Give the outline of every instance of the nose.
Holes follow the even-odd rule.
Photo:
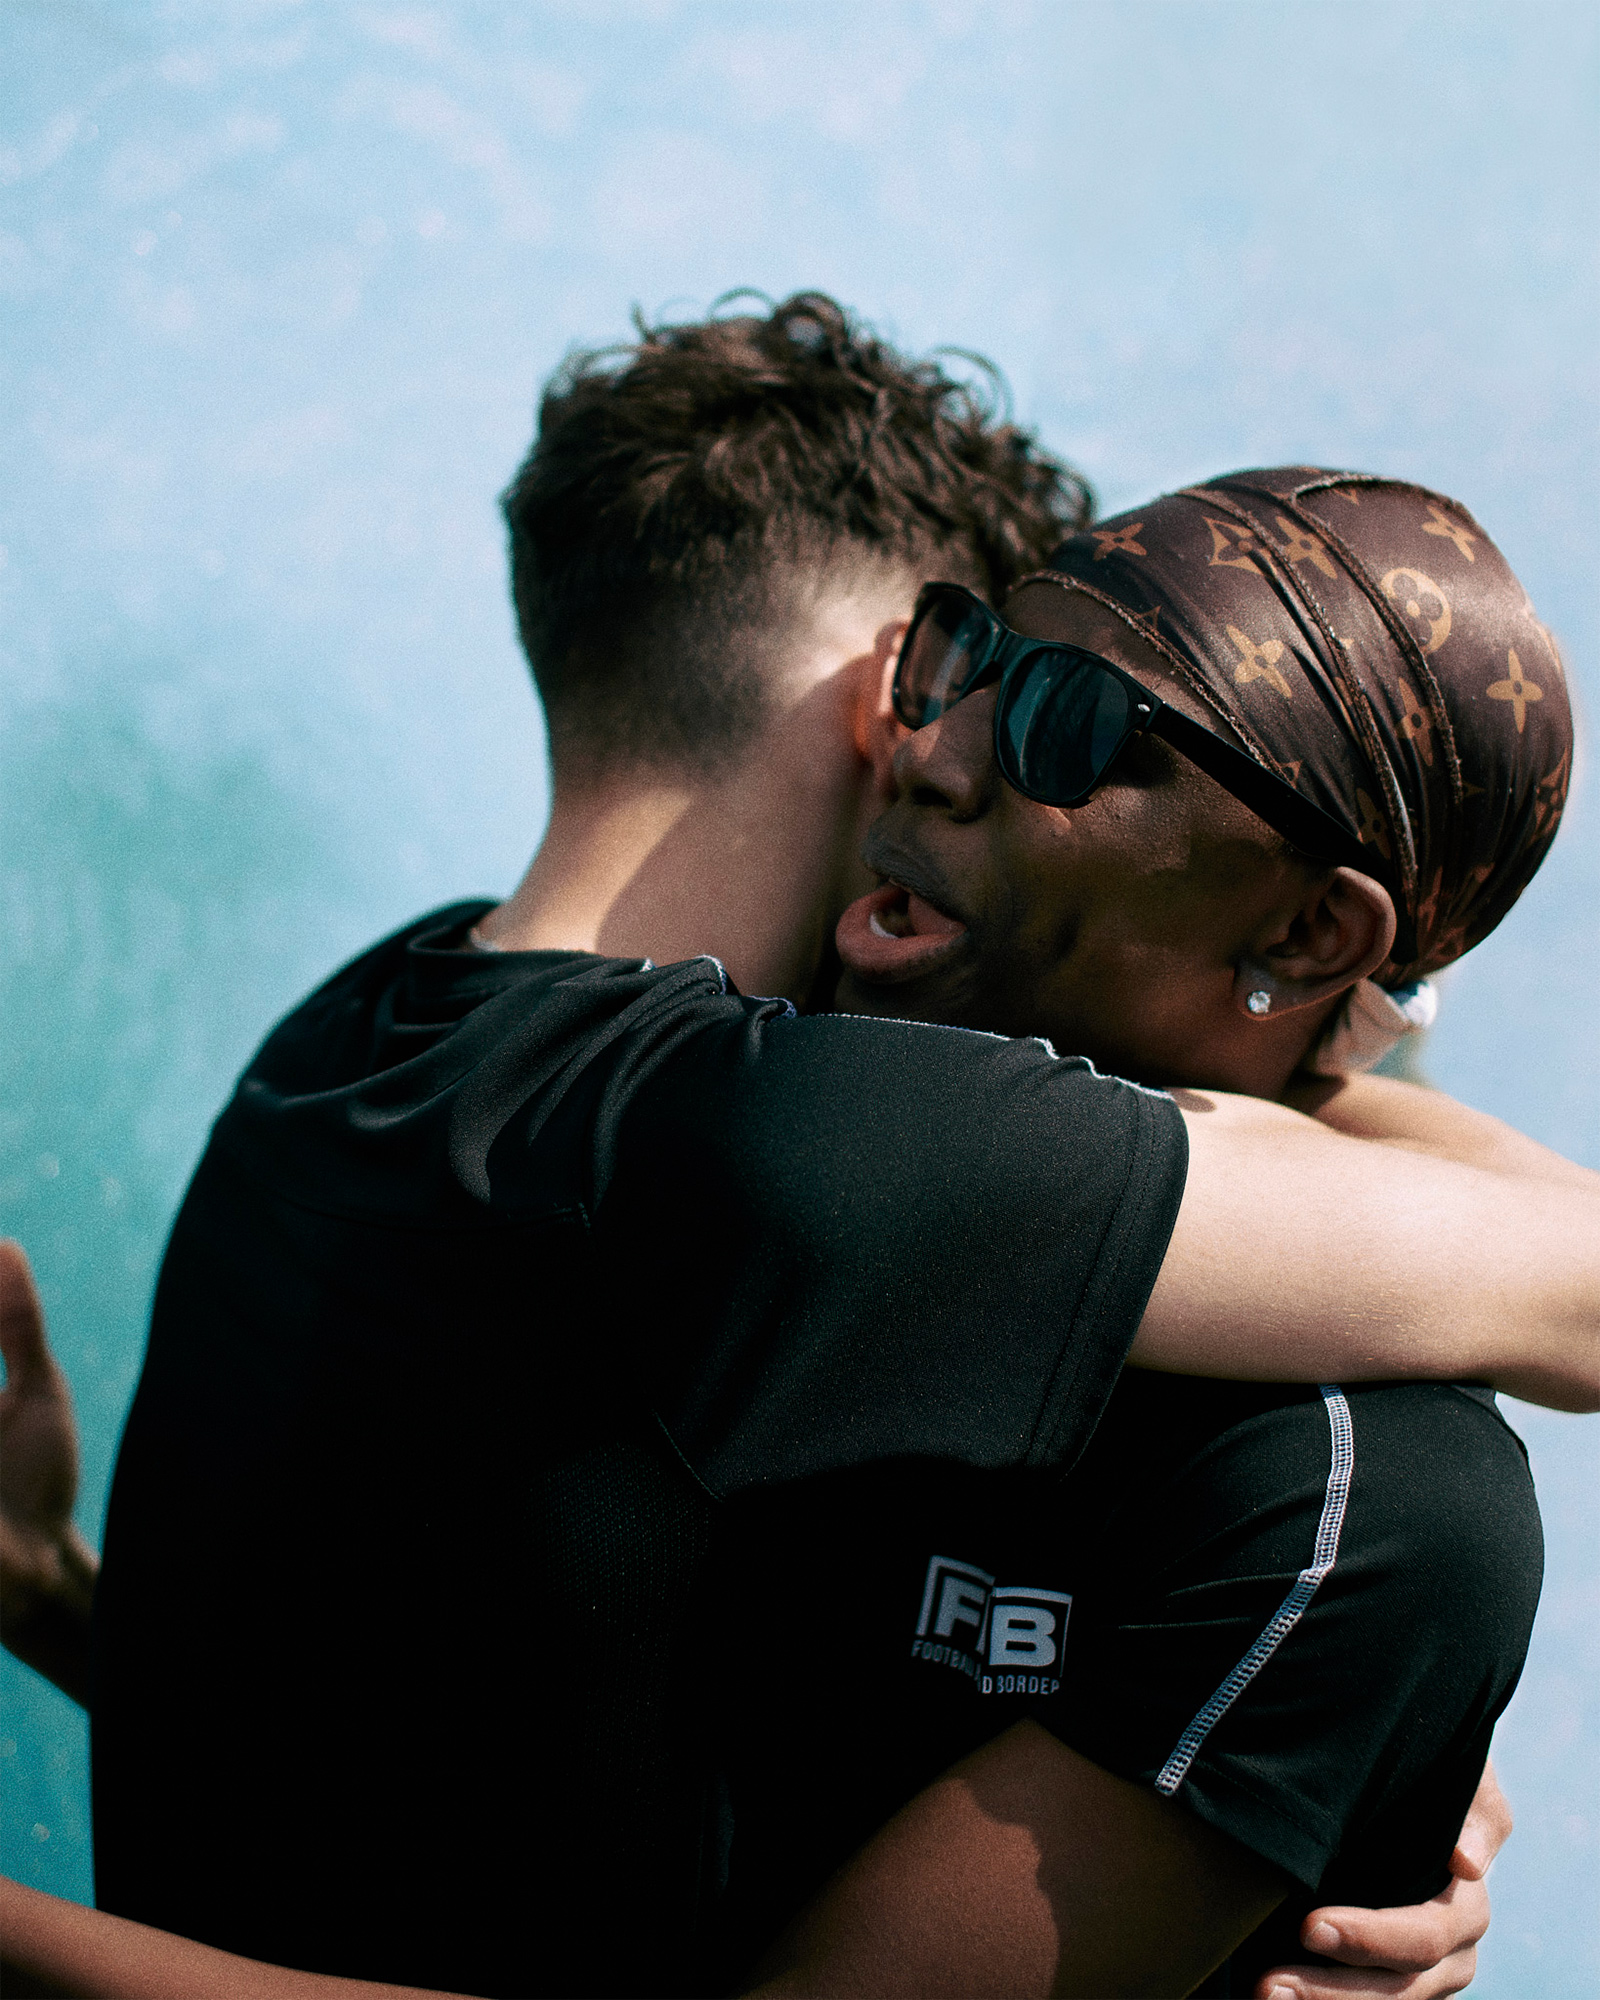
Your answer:
[[[990,687],[967,696],[930,723],[906,736],[894,756],[894,778],[899,799],[944,812],[960,822],[979,817],[991,802],[998,779],[993,756],[993,720],[996,691]]]

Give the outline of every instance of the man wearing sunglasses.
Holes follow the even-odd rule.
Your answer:
[[[1359,1126],[1359,1087],[1290,1079],[1297,1068],[1404,1028],[1427,980],[1498,923],[1547,850],[1572,748],[1556,653],[1498,550],[1455,503],[1395,482],[1293,468],[1212,482],[1070,539],[999,615],[952,584],[922,591],[896,666],[893,705],[910,734],[896,757],[896,798],[866,842],[882,883],[841,920],[842,1005],[864,1012],[1050,1036],[1125,1074],[1317,1100]],[[945,1551],[981,1579],[1048,1575],[1043,1548],[1056,1550],[1054,1605],[1017,1593],[1064,1634],[1030,1714],[1100,1768],[1167,1793],[1327,1895],[1373,1866],[1391,1889],[1441,1841],[1437,1791],[1470,1783],[1498,1620],[1517,1592],[1531,1620],[1539,1537],[1513,1439],[1459,1390],[1324,1391],[1326,1415],[1308,1398],[1127,1376],[1040,1532],[1020,1502],[985,1530],[971,1508]],[[1078,1820],[1018,1770],[1053,1753],[1021,1733],[992,1744],[870,1844],[794,1948],[846,1955],[864,1991],[886,1967],[871,1937],[910,1935],[927,1879],[983,1881],[987,1916],[1025,1952],[1055,1949],[1074,1911],[1039,1885],[1093,1874]],[[1555,709],[1536,724],[1498,709],[1506,659],[1541,658]],[[1136,1912],[1112,1891],[1092,1908],[1104,1988],[1119,1991],[1138,1948],[1108,1914]],[[1402,557],[1443,520],[1461,537],[1462,561],[1424,582]],[[787,1771],[790,1802],[831,1779],[824,1740],[806,1743]],[[1361,1794],[1358,1837],[1330,1861],[1323,1841],[1345,1784]],[[1400,1772],[1436,1728],[1431,1797]],[[1240,1595],[1271,1575],[1252,1633],[1229,1629]],[[1009,1863],[995,1858],[994,1817],[1029,1831]],[[1289,1498],[1318,1438],[1327,1484]],[[1293,1514],[1303,1570],[1274,1536]],[[1309,549],[1319,557],[1309,589],[1292,572]],[[1263,1176],[1256,1197],[1275,1212],[1277,1188]],[[1285,1274],[1301,1267],[1286,1231]]]
[[[1527,1157],[1474,1169],[1361,1145],[1272,1104],[1219,1097],[1187,1111],[1027,1041],[792,1012],[825,982],[833,920],[861,887],[858,839],[895,783],[889,675],[917,581],[952,569],[994,596],[1071,522],[1061,475],[926,368],[905,368],[824,302],[802,299],[761,320],[651,334],[626,366],[578,365],[547,399],[540,441],[509,497],[519,614],[549,715],[556,795],[548,836],[516,896],[428,917],[342,972],[270,1038],[223,1117],[174,1233],[108,1522],[94,1714],[100,1894],[112,1909],[272,1960],[484,1992],[672,1990],[702,1982],[720,1905],[744,1867],[763,1745],[725,1725],[787,1660],[812,1663],[817,1691],[847,1684],[859,1638],[829,1613],[839,1589],[900,1653],[921,1602],[863,1604],[856,1572],[818,1578],[801,1544],[809,1483],[840,1497],[885,1466],[952,1465],[978,1481],[1047,1478],[1079,1454],[1123,1360],[1243,1375],[1473,1374],[1569,1403],[1593,1396],[1594,1198]],[[1054,1799],[1088,1811],[1174,1977],[1197,1978],[1276,1897],[1278,1878],[1173,1802],[1008,1731]],[[1021,1657],[1060,1610],[1042,1572],[997,1615],[957,1549],[943,1549],[925,1639],[948,1654],[978,1613]],[[1398,1203],[1435,1205],[1441,1228],[1404,1272],[1377,1274]],[[1444,1957],[1443,1992],[1474,1932],[1445,1902],[1411,1928]],[[1412,1140],[1446,1156],[1489,1144],[1465,1114]],[[1546,1252],[1539,1274],[1501,1248],[1507,1216]],[[341,1799],[339,1814],[306,1821],[301,1779]],[[408,1758],[417,1715],[442,1713],[449,1733]],[[780,1550],[817,1586],[784,1599]],[[749,1605],[778,1592],[781,1620],[752,1624]],[[961,1884],[938,1891],[959,1946]],[[1285,1290],[1284,1229],[1305,1261]]]
[[[897,665],[892,694],[895,716],[911,730],[920,729],[969,694],[996,684],[994,747],[998,771],[1022,797],[1065,810],[1085,805],[1131,741],[1145,732],[1163,740],[1310,858],[1364,869],[1371,857],[1348,829],[1255,759],[1156,694],[1109,658],[1080,645],[1042,640],[1012,631],[984,601],[959,584],[932,583],[920,592]]]
[[[976,594],[956,583],[931,583],[919,593],[891,685],[894,716],[908,730],[920,731],[962,701],[992,688],[992,769],[1019,798],[1068,812],[1086,806],[1115,769],[1122,780],[1140,763],[1142,738],[1165,745],[1282,837],[1291,852],[1323,867],[1352,870],[1337,891],[1360,897],[1373,878],[1374,855],[1349,828],[1218,731],[1217,720],[1182,687],[1164,700],[1155,687],[1171,676],[1163,665],[1139,678],[1102,650],[1013,630]],[[923,951],[904,940],[917,934],[903,907],[913,892],[897,882],[845,913],[846,969],[859,972],[869,989],[920,977],[924,950],[937,955],[965,929],[918,899],[929,927]],[[1415,939],[1402,901],[1374,961],[1415,956]],[[1109,638],[1111,653],[1139,647],[1139,637],[1087,600],[1088,627]],[[1164,1083],[1199,1082],[1203,1065],[1195,1047],[1176,1048],[1158,1073]],[[1047,586],[1060,580],[1053,574],[1037,582],[1023,601],[1058,611]],[[965,1018],[947,995],[934,1005],[930,1018]],[[1029,1018],[1040,1019],[1041,997],[1033,989],[1019,1002]],[[1151,1064],[1125,1057],[1116,1066],[1152,1078]],[[881,826],[870,838],[875,855],[893,836]],[[1070,1046],[1078,1046],[1086,1026],[1075,1018]],[[1093,1045],[1104,1063],[1109,1045],[1098,1039]],[[1086,606],[1073,607],[1082,626]]]

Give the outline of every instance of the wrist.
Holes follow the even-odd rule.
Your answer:
[[[0,1606],[0,1634],[7,1650],[79,1702],[87,1702],[90,1623],[100,1561],[71,1523],[59,1536],[41,1539],[24,1553],[10,1545],[4,1566],[6,1586]]]

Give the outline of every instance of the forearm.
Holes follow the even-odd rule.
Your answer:
[[[0,1640],[13,1655],[44,1676],[75,1701],[87,1707],[89,1691],[91,1612],[99,1560],[73,1528],[46,1556],[30,1550],[27,1566],[17,1563],[4,1565],[8,1582],[0,1608]]]
[[[1175,1802],[1096,1767],[1033,1722],[1022,1722],[964,1760],[900,1810],[832,1880],[773,1947],[749,2000],[935,2000],[935,1996],[1007,1995],[1009,1999],[1187,1993],[1277,1906],[1287,1883],[1279,1871]]]
[[[77,1996],[77,2000],[462,2000],[462,1996],[293,1970],[248,1959],[38,1892],[0,1877],[0,1966],[7,1995]]]
[[[1600,1189],[1600,1176],[1534,1141],[1496,1117],[1465,1106],[1441,1092],[1395,1079],[1362,1075],[1331,1078],[1302,1075],[1293,1079],[1283,1101],[1330,1129],[1351,1137],[1431,1155],[1519,1180],[1549,1182]]]
[[[1600,1177],[1524,1179],[1344,1136],[1279,1105],[1215,1093],[1179,1093],[1190,1135],[1190,1166],[1180,1214],[1130,1357],[1136,1365],[1176,1372],[1258,1380],[1472,1379],[1553,1407],[1582,1411],[1600,1409]]]

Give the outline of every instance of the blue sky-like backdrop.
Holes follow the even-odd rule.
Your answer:
[[[436,6],[303,0],[5,0],[0,35],[0,1225],[33,1253],[85,1428],[84,1528],[96,1538],[163,1237],[211,1116],[271,1019],[346,954],[432,902],[513,884],[546,809],[540,721],[512,635],[495,498],[528,442],[537,387],[570,347],[625,337],[631,306],[697,313],[730,286],[829,288],[910,348],[976,347],[1005,366],[1020,416],[1090,474],[1107,509],[1236,465],[1310,461],[1392,472],[1459,494],[1495,534],[1567,648],[1580,707],[1600,691],[1600,12],[1584,0],[893,0],[460,0]],[[1551,1561],[1535,1649],[1496,1753],[1518,1812],[1478,1991],[1500,1997],[1600,1990],[1599,1428],[1512,1406],[1541,1483]],[[1557,850],[1511,920],[1450,979],[1426,1063],[1441,1085],[1600,1167],[1600,821],[1587,757]],[[90,1895],[85,1729],[71,1707],[9,1658],[0,1664],[0,1866],[43,1887]]]

